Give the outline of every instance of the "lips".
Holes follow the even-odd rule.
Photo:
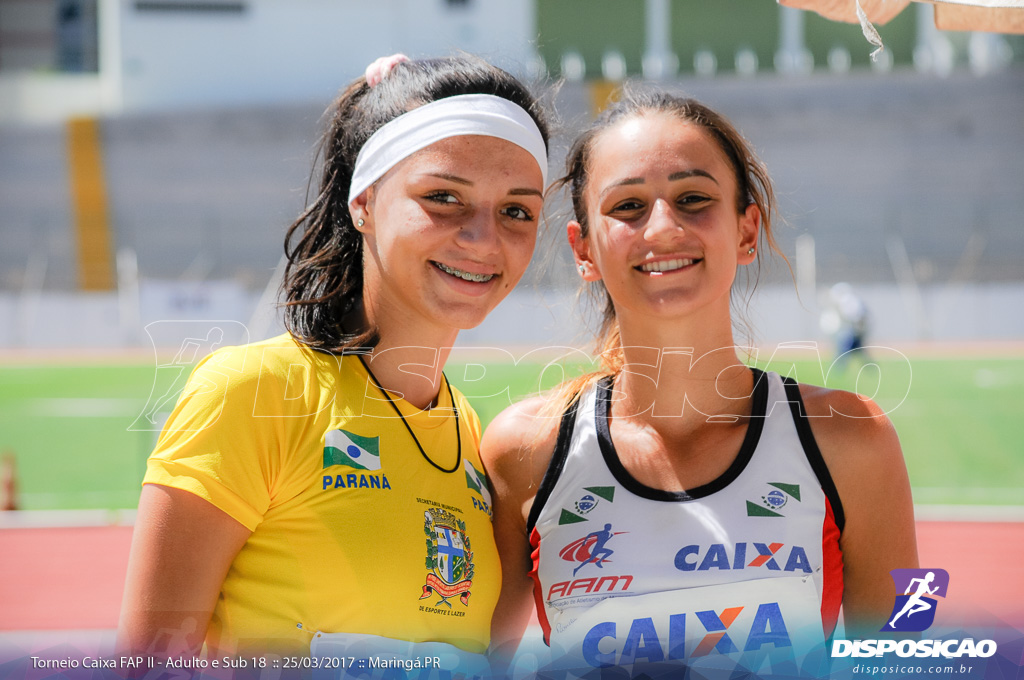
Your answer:
[[[445,273],[468,282],[479,283],[485,283],[495,278],[496,274],[475,273],[462,270],[436,261],[432,261],[433,265]]]

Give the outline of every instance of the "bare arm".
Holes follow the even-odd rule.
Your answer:
[[[512,658],[529,622],[534,605],[532,596],[533,582],[529,574],[532,567],[531,548],[527,531],[527,519],[539,486],[551,457],[557,432],[557,419],[538,417],[543,402],[537,398],[512,406],[497,417],[486,430],[481,445],[481,455],[495,491],[493,524],[502,572],[502,585],[491,627],[491,656],[500,670]]]
[[[142,491],[132,542],[127,576],[117,635],[119,648],[163,657],[182,654],[197,654],[202,646],[210,619],[229,566],[252,532],[209,502],[187,491],[153,484],[145,484]],[[183,639],[186,648],[168,648],[172,641],[181,644]]]
[[[844,585],[843,610],[848,635],[860,630],[876,633],[887,620],[894,602],[895,588],[889,572],[897,568],[918,568],[918,560],[912,496],[906,467],[896,432],[888,418],[874,402],[847,392],[810,387],[801,387],[810,415],[827,416],[812,418],[812,429],[836,485],[845,512],[845,524],[840,541],[844,563]]]

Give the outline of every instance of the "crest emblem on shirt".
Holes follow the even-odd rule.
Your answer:
[[[449,610],[453,609],[450,599],[458,594],[461,604],[467,607],[474,573],[473,555],[465,522],[446,510],[435,507],[424,512],[424,532],[426,536],[426,558],[425,565],[428,570],[420,599],[425,599],[434,595],[440,598],[433,607],[446,606]]]
[[[747,516],[752,517],[783,517],[782,511],[788,504],[790,500],[801,501],[800,489],[799,485],[777,482],[767,483],[768,488],[760,497],[759,501],[746,500]]]
[[[610,503],[614,500],[615,486],[593,486],[583,488],[580,496],[572,505],[571,509],[562,508],[558,523],[560,525],[584,522],[588,521],[587,515],[604,501]]]

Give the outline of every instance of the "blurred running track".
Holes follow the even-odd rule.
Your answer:
[[[0,634],[17,631],[108,630],[116,628],[128,557],[132,529],[128,525],[62,528],[0,528]],[[1024,629],[1024,522],[918,521],[917,530],[921,567],[942,568],[950,573],[948,596],[937,612],[936,623],[954,626],[979,625],[999,625]]]

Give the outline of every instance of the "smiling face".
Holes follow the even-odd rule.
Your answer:
[[[728,316],[729,295],[738,264],[748,264],[755,258],[747,251],[756,245],[761,213],[754,204],[738,210],[736,171],[723,151],[706,130],[666,112],[648,112],[629,116],[600,132],[593,142],[587,168],[586,186],[583,197],[588,223],[585,236],[578,222],[570,222],[568,231],[577,261],[583,264],[587,281],[603,280],[619,317],[633,312],[670,318],[712,308]]]
[[[418,324],[446,331],[476,327],[519,281],[531,259],[542,205],[542,174],[531,153],[505,140],[484,136],[458,136],[439,141],[400,162],[354,203],[353,220],[363,219],[364,255],[364,305],[370,320],[386,334],[389,321],[407,329]]]

